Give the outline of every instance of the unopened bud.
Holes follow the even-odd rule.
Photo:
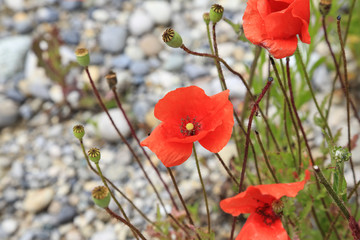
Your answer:
[[[203,18],[204,22],[208,25],[210,22],[210,14],[206,12],[206,13],[203,14]]]

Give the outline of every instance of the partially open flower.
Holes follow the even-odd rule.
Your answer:
[[[104,208],[108,207],[111,197],[110,192],[108,188],[104,186],[97,186],[99,187],[95,187],[92,192],[92,198],[95,204],[100,207],[103,208]]]
[[[91,148],[88,152],[89,159],[95,163],[97,164],[99,161],[101,157],[100,150],[97,148]]]
[[[306,169],[304,180],[298,182],[273,184],[250,186],[243,192],[233,197],[225,199],[220,202],[220,206],[222,210],[235,216],[244,213],[250,213],[250,215],[245,223],[236,239],[237,240],[265,240],[263,239],[272,240],[288,240],[290,239],[281,221],[281,215],[283,207],[283,203],[280,199],[285,196],[290,197],[295,197],[299,191],[303,189],[305,184],[310,178],[310,172]]]
[[[88,49],[84,48],[78,48],[78,50],[77,48],[75,52],[77,59],[77,61],[81,66],[86,67],[88,66],[90,62],[90,58]]]
[[[182,46],[182,39],[180,35],[175,31],[171,28],[169,28],[165,30],[162,36],[163,41],[169,46],[174,48],[178,48]]]
[[[75,125],[73,128],[73,133],[75,137],[79,139],[83,138],[83,137],[85,133],[83,125]]]
[[[210,20],[214,23],[215,23],[219,22],[222,18],[224,10],[224,9],[221,5],[217,4],[213,4],[210,10]]]

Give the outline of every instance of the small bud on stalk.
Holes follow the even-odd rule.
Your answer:
[[[95,187],[92,192],[92,198],[95,204],[100,207],[103,208],[104,208],[108,207],[111,197],[110,192],[108,188],[104,186],[97,186],[99,187]]]
[[[204,13],[203,15],[203,19],[206,24],[208,25],[210,22],[210,14],[208,13]]]
[[[163,41],[169,46],[175,48],[180,48],[178,47],[182,46],[182,39],[180,35],[175,31],[171,28],[169,28],[165,30],[162,36]]]
[[[97,148],[91,148],[88,152],[89,159],[95,163],[98,164],[99,161],[101,157],[100,150]]]
[[[320,0],[319,6],[319,10],[322,15],[325,16],[328,14],[331,8],[332,0]]]
[[[114,89],[116,86],[117,82],[117,78],[116,73],[115,73],[112,71],[110,71],[105,77],[109,86],[110,89]]]
[[[215,23],[219,22],[222,18],[224,10],[224,9],[221,5],[217,4],[216,4],[212,5],[212,6],[210,10],[210,20],[214,23]]]
[[[73,128],[73,133],[75,137],[79,139],[84,138],[82,137],[86,134],[85,133],[83,125],[75,125]]]
[[[90,58],[88,49],[84,48],[78,48],[78,50],[77,48],[75,52],[77,59],[77,61],[81,66],[86,67],[88,66],[90,62]]]

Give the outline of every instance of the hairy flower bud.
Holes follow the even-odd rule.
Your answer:
[[[163,41],[169,46],[175,48],[179,48],[182,44],[182,39],[180,35],[175,31],[171,28],[169,28],[165,30],[162,36]]]
[[[104,208],[108,207],[111,197],[110,192],[108,188],[104,186],[97,186],[99,187],[95,187],[92,192],[92,199],[96,205],[102,208]]]
[[[208,25],[210,22],[210,14],[207,12],[203,14],[203,18],[204,22]]]
[[[77,61],[81,66],[86,67],[88,66],[90,62],[90,58],[88,49],[84,48],[78,48],[78,50],[77,48],[75,52],[77,59]]]
[[[224,10],[224,9],[221,5],[217,4],[213,4],[215,5],[211,5],[213,6],[211,7],[209,17],[210,15],[210,20],[214,23],[215,23],[219,22],[222,18]]]

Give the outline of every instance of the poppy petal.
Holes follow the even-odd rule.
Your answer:
[[[264,21],[266,30],[269,37],[269,39],[287,39],[291,38],[295,36],[300,32],[301,32],[302,22],[299,18],[294,18],[293,14],[291,13],[292,9],[289,9],[284,12],[277,12],[271,13],[267,15]]]
[[[288,39],[276,39],[272,40],[268,39],[263,41],[261,45],[267,49],[273,56],[273,57],[278,59],[286,57],[293,55],[297,47],[297,43],[298,41],[296,36]]]
[[[174,121],[180,123],[182,118],[183,119],[187,117],[191,118],[191,119],[195,117],[199,118],[203,118],[208,112],[211,105],[210,103],[211,101],[210,97],[205,94],[204,90],[196,86],[188,86],[190,87],[177,88],[177,89],[166,94],[163,98],[159,100],[155,107],[154,113],[155,117],[164,122]]]
[[[258,214],[254,213],[250,215],[245,224],[242,228],[239,234],[236,238],[236,240],[262,240],[266,239],[271,240],[291,240],[284,228],[282,223],[280,219],[276,220],[273,224],[268,224],[264,223],[262,216]]]
[[[309,24],[310,14],[310,10],[309,1],[307,0],[298,0],[294,2],[292,12],[293,16],[301,20],[302,21],[302,25],[301,30],[299,34],[300,40],[305,43],[310,44],[311,42],[311,38],[308,30]]]
[[[164,124],[162,123],[154,129],[150,136],[141,142],[141,146],[147,146],[150,150],[156,154],[156,155],[162,162],[166,167],[171,167],[179,165],[186,161],[190,157],[192,153],[192,143],[184,143],[168,142],[164,134]]]
[[[256,208],[257,208],[264,205],[264,203],[270,203],[275,200],[273,196],[267,195],[263,195],[256,187],[252,186],[250,186],[243,192],[233,197],[225,199],[220,202],[220,206],[223,211],[227,213],[234,215],[232,216],[237,216],[243,213],[251,213],[255,212]]]
[[[225,145],[227,144],[231,137],[232,132],[234,123],[233,114],[233,108],[232,104],[228,101],[228,104],[216,115],[221,116],[222,122],[215,130],[210,132],[203,138],[199,140],[199,142],[203,147],[212,152],[216,153],[222,150]]]
[[[303,189],[305,184],[310,178],[310,174],[309,170],[305,170],[305,177],[303,181],[296,182],[290,183],[269,184],[265,185],[258,185],[253,187],[257,189],[262,193],[260,194],[269,195],[270,195],[277,199],[279,199],[284,196],[293,197],[295,197],[299,191]]]
[[[247,39],[251,42],[256,45],[259,45],[263,40],[268,38],[267,35],[265,28],[265,24],[263,19],[259,13],[257,5],[257,0],[249,0],[247,3],[246,11],[244,12],[243,19],[243,25],[244,33]],[[262,8],[266,8],[265,4]],[[267,10],[262,10],[265,11]]]

